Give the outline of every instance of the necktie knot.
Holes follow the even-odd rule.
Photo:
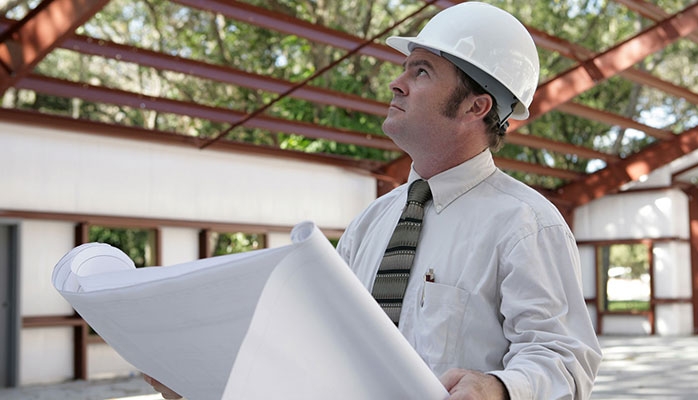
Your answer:
[[[408,195],[407,202],[414,202],[420,204],[422,207],[429,200],[431,199],[432,195],[428,182],[422,179],[418,179],[411,184],[408,190]]]

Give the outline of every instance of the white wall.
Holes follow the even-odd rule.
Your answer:
[[[376,181],[369,175],[336,167],[292,160],[165,145],[0,122],[0,210],[11,210],[183,220],[291,226],[301,221],[312,220],[322,227],[340,230],[376,196]],[[49,283],[53,267],[74,245],[74,221],[21,220],[20,245],[20,311],[22,316],[72,315],[72,308]],[[22,330],[20,341],[20,384],[62,381],[72,376],[72,328],[30,328]],[[168,265],[198,259],[198,229],[163,226],[161,230],[161,264]],[[107,376],[112,373],[128,373],[133,369],[110,349],[98,344],[90,344],[88,352],[89,377]],[[269,236],[269,245],[274,247],[289,243],[288,233],[273,232]]]
[[[653,253],[654,261],[654,295],[658,298],[690,298],[692,294],[691,282],[690,247],[689,243],[683,242],[661,242],[655,244]]]
[[[20,248],[20,314],[24,317],[29,316],[52,315],[70,315],[73,311],[69,303],[56,291],[51,282],[53,267],[68,251],[74,247],[75,235],[74,224],[67,222],[59,222],[39,220],[24,220],[21,225],[19,242]]]
[[[106,343],[89,343],[87,350],[87,362],[88,368],[87,375],[88,379],[107,379],[122,376],[134,376],[140,373],[137,369],[130,364]]]
[[[312,220],[321,226],[342,228],[376,196],[375,179],[337,167],[284,159],[189,148],[64,132],[0,122],[0,170],[2,174],[3,195],[0,199],[0,208],[62,212],[241,223],[261,223],[275,225],[293,225],[304,220]]]
[[[629,192],[603,197],[575,210],[574,232],[578,241],[588,241],[655,238],[659,239],[676,238],[676,240],[654,242],[654,278],[653,285],[655,297],[668,299],[691,298],[691,285],[690,248],[686,240],[690,238],[688,207],[688,198],[682,191],[674,189],[658,189],[650,191]],[[656,333],[660,335],[690,335],[693,329],[692,306],[688,304],[670,304],[656,306]],[[650,322],[645,316],[611,315],[604,315],[602,323],[603,334],[649,334],[651,330]],[[596,296],[594,245],[580,245],[584,293],[587,298]],[[656,176],[650,175],[644,185],[666,183],[668,168],[657,170]],[[591,316],[595,318],[595,310],[590,309]]]
[[[581,241],[594,240],[602,240],[677,237],[685,239],[689,237],[688,198],[681,190],[669,189],[665,190],[633,192],[603,197],[576,209],[574,219],[574,230],[576,238]]]
[[[19,384],[23,385],[65,381],[73,378],[73,327],[55,327],[53,328],[37,328],[23,329],[20,336],[19,363]]]
[[[198,229],[188,228],[162,227],[160,230],[161,240],[161,265],[171,265],[195,260],[199,258],[199,233]]]

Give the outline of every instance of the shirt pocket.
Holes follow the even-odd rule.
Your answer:
[[[432,367],[438,364],[445,364],[454,363],[457,359],[457,351],[460,340],[461,332],[460,332],[466,308],[470,297],[470,293],[460,288],[437,283],[425,282],[422,306],[418,309],[415,327],[415,348],[422,358]]]

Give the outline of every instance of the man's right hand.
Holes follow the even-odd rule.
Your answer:
[[[164,399],[180,399],[183,397],[171,389],[148,375],[144,374],[143,373],[143,377],[146,383],[150,384],[156,391],[161,393]]]

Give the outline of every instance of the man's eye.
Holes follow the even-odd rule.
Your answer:
[[[427,71],[425,69],[421,69],[421,68],[417,70],[417,74],[415,75],[419,76],[428,75]]]

